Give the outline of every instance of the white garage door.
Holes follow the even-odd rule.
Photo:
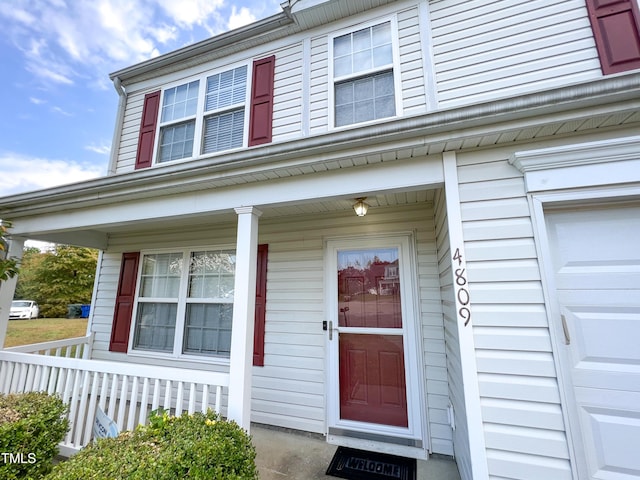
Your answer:
[[[569,362],[565,372],[572,383],[572,392],[575,399],[573,418],[578,420],[576,448],[578,460],[584,470],[579,478],[615,480],[640,478],[640,206],[618,206],[549,213],[546,217],[560,309],[565,322]]]

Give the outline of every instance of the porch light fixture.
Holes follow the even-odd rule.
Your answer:
[[[368,210],[369,206],[368,204],[363,201],[366,200],[366,197],[359,197],[361,198],[356,198],[356,202],[353,206],[353,208],[357,216],[361,216],[359,217],[365,216]]]

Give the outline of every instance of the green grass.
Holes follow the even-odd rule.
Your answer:
[[[86,334],[87,323],[87,319],[74,319],[57,318],[53,319],[21,320],[13,320],[8,322],[7,332],[4,347],[8,347],[31,344],[50,341],[83,336]]]

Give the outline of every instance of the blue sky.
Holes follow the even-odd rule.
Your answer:
[[[118,96],[108,76],[112,72],[279,12],[282,0],[0,0],[0,63],[2,67],[0,97],[0,197],[106,175],[118,100]]]

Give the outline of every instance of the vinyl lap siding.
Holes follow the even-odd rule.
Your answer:
[[[122,173],[134,170],[140,127],[140,124],[145,93],[149,93],[154,90],[136,92],[128,95],[126,103],[120,143],[117,147],[118,156],[116,168],[116,173]]]
[[[432,217],[434,211],[430,211],[426,229],[417,232],[418,277],[420,310],[422,329],[423,357],[424,369],[426,373],[426,388],[429,425],[432,452],[441,454],[454,455],[453,447],[452,432],[449,422],[447,409],[449,404],[449,382],[447,372],[447,359],[443,321],[443,311],[440,288],[440,279],[438,273],[438,251],[436,245],[436,227]]]
[[[326,132],[328,128],[328,116],[329,112],[328,97],[328,37],[325,35],[311,38],[310,80],[310,103],[309,108],[310,134],[316,134]]]
[[[325,332],[321,329],[324,317],[323,276],[324,264],[322,234],[311,232],[312,238],[300,238],[300,234],[292,232],[287,240],[278,240],[280,228],[261,225],[261,231],[267,229],[274,233],[265,235],[269,246],[269,256],[267,280],[267,302],[265,344],[265,367],[254,368],[252,399],[252,420],[256,422],[319,433],[325,432]]]
[[[97,292],[95,302],[92,306],[93,314],[91,329],[95,334],[94,343],[92,351],[92,358],[97,359],[105,358],[105,350],[108,356],[108,350],[114,313],[116,295],[120,269],[121,259],[121,253],[115,254],[107,252],[103,252],[103,257],[98,274],[97,285]]]
[[[458,156],[459,187],[472,310],[479,384],[490,477],[505,479],[571,478],[569,458],[540,277],[523,178],[519,172],[508,164],[505,155],[481,153]]]
[[[276,52],[274,87],[274,105],[272,130],[273,142],[283,141],[292,138],[301,137],[302,113],[302,69],[303,63],[301,42]]]
[[[288,222],[262,221],[260,227],[260,241],[269,243],[268,286],[265,349],[265,367],[254,369],[253,402],[252,419],[257,422],[321,433],[325,432],[326,333],[322,329],[322,322],[325,318],[324,283],[324,238],[351,236],[362,232],[353,219],[352,211],[344,214],[318,216],[311,221],[302,218]],[[420,311],[423,335],[422,339],[430,424],[434,453],[452,454],[451,431],[447,419],[448,392],[438,277],[436,267],[437,261],[432,213],[430,207],[379,210],[376,216],[367,216],[363,228],[381,233],[414,230],[416,234],[417,246]]]
[[[407,115],[426,112],[425,78],[423,67],[421,37],[418,8],[413,8],[398,13],[398,36],[400,56],[400,77],[402,88],[403,115]]]
[[[551,88],[602,77],[584,0],[507,0],[488,2],[481,0],[445,0],[430,3],[439,107],[451,107]]]
[[[458,330],[457,324],[458,320],[454,298],[454,293],[451,258],[452,254],[449,237],[446,204],[444,190],[437,191],[435,202],[435,223],[437,243],[439,283],[441,292],[446,352],[446,366],[448,378],[449,398],[455,413],[455,429],[453,433],[452,443],[453,451],[462,479],[471,479],[471,471],[467,424],[462,376]]]

